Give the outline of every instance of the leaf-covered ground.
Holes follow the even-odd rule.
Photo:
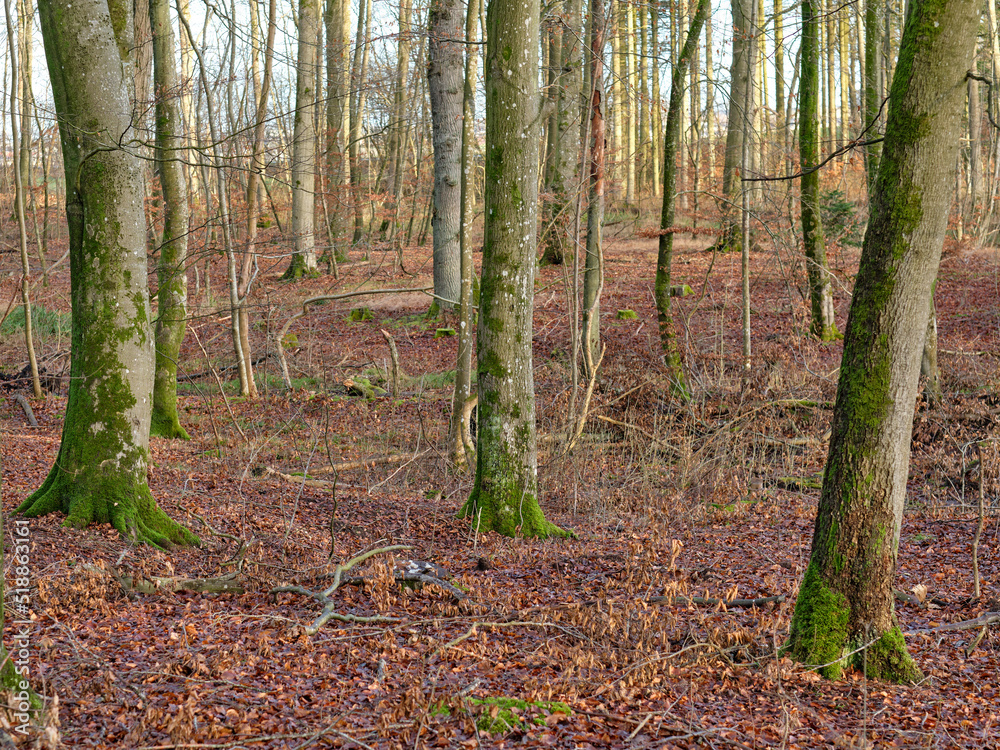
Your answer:
[[[548,518],[580,535],[577,541],[513,540],[475,532],[454,516],[470,489],[470,475],[449,468],[445,441],[456,347],[452,320],[426,320],[427,297],[413,293],[361,297],[316,307],[284,337],[295,389],[282,389],[273,337],[304,297],[367,288],[415,288],[429,283],[429,249],[407,248],[402,271],[393,252],[354,253],[339,275],[282,284],[280,264],[265,269],[257,289],[253,340],[264,385],[259,401],[245,402],[233,394],[228,318],[222,295],[198,297],[182,359],[181,410],[191,442],[153,440],[150,485],[163,508],[202,537],[203,547],[165,552],[128,545],[110,527],[65,530],[58,515],[30,521],[31,676],[48,700],[41,730],[25,739],[4,719],[14,741],[115,748],[513,747],[976,748],[1000,746],[999,625],[966,653],[978,630],[919,632],[1000,609],[996,449],[985,444],[981,473],[975,442],[998,437],[998,256],[992,251],[955,248],[944,260],[936,297],[946,402],[937,410],[918,405],[897,589],[917,593],[897,607],[909,648],[928,678],[918,686],[888,686],[852,672],[835,684],[778,655],[808,554],[841,348],[809,339],[803,266],[791,250],[767,241],[753,255],[753,370],[742,375],[738,258],[704,252],[711,239],[680,239],[674,278],[695,291],[674,304],[696,400],[681,406],[666,397],[652,298],[655,239],[632,239],[634,227],[612,226],[608,244],[601,321],[607,351],[582,440],[569,455],[562,446],[572,403],[567,292],[572,268],[542,268],[537,281],[534,353],[539,416],[541,501]],[[0,401],[6,538],[11,541],[11,510],[39,485],[57,453],[64,404],[68,337],[55,326],[39,339],[54,396],[33,405],[40,426],[31,428],[9,385]],[[279,585],[319,591],[331,585],[335,567],[362,552],[398,545],[410,547],[374,556],[350,572],[366,579],[331,594],[333,619],[309,636],[323,603],[300,593],[271,593]],[[246,593],[135,593],[126,583],[234,574]],[[443,565],[464,599],[433,584],[405,589],[392,579],[392,556]],[[382,329],[396,340],[404,376],[398,392],[360,398],[348,386],[362,377],[384,390],[389,355]],[[834,249],[839,327],[844,326],[857,248]],[[61,268],[35,300],[52,312],[68,312],[68,278]],[[973,599],[972,548],[981,482],[987,513],[979,547],[982,597]],[[0,339],[0,370],[11,376],[27,361],[15,332]],[[757,608],[695,603],[694,599],[777,598]],[[370,307],[371,319],[351,322],[351,309]],[[335,476],[323,467],[358,461]],[[15,289],[10,278],[2,288],[4,307]],[[4,272],[17,258],[3,254]]]

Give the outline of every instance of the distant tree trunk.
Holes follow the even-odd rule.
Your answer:
[[[582,109],[581,82],[581,0],[563,0],[558,6],[557,32],[552,35],[557,41],[551,52],[553,112],[549,122],[549,145],[546,156],[546,192],[550,195],[545,204],[546,243],[541,262],[545,264],[562,264],[567,254],[575,252],[576,238],[572,236],[573,216],[570,208],[579,185],[578,179],[580,127]]]
[[[663,142],[664,159],[661,222],[655,283],[655,298],[657,307],[659,332],[666,368],[671,381],[671,391],[674,396],[687,400],[689,393],[686,384],[672,316],[670,297],[673,247],[673,228],[675,221],[674,199],[677,168],[677,154],[680,138],[681,100],[688,67],[698,45],[699,37],[711,9],[711,0],[699,0],[683,47],[673,66],[670,96]]]
[[[388,141],[384,191],[387,196],[383,206],[391,212],[391,218],[383,220],[380,231],[384,234],[388,231],[388,237],[394,237],[396,230],[395,221],[402,196],[402,187],[406,149],[406,118],[407,106],[411,98],[407,85],[413,36],[412,21],[412,0],[399,0],[399,33],[397,43],[396,73]]]
[[[472,250],[471,225],[474,215],[474,190],[471,175],[471,157],[475,133],[475,85],[478,51],[475,45],[479,8],[478,0],[469,0],[466,17],[465,38],[467,42],[462,107],[462,135],[460,165],[461,206],[460,227],[460,273],[461,277],[459,307],[458,355],[450,425],[450,458],[455,466],[462,469],[475,460],[475,452],[472,442],[467,405],[471,397],[472,353],[474,347],[473,308],[474,267]]]
[[[360,0],[355,48],[351,74],[350,133],[350,172],[351,194],[354,211],[354,232],[351,244],[357,244],[362,240],[364,233],[364,203],[361,190],[362,170],[360,155],[366,95],[366,91],[364,83],[367,79],[371,26],[372,0]]]
[[[739,251],[743,243],[739,224],[733,218],[740,205],[741,180],[738,174],[742,156],[744,139],[751,124],[751,114],[746,109],[747,93],[753,57],[750,43],[753,31],[749,24],[753,0],[732,0],[733,34],[733,43],[725,157],[723,169],[723,195],[720,207],[722,219],[717,247],[721,251]]]
[[[866,141],[876,139],[880,132],[878,123],[882,100],[881,64],[879,58],[881,35],[881,27],[879,19],[879,0],[866,0],[865,7],[865,69],[864,92],[864,123]],[[879,155],[882,144],[876,143],[867,146],[864,152],[868,192],[871,197],[878,172]]]
[[[938,345],[936,309],[934,302],[934,294],[932,289],[930,305],[930,313],[926,331],[921,360],[921,376],[925,379],[924,393],[927,404],[933,408],[940,405],[943,398],[938,361]]]
[[[10,112],[15,213],[18,226],[18,235],[22,274],[20,283],[22,307],[24,315],[24,334],[34,399],[43,398],[33,338],[32,308],[30,301],[30,266],[28,257],[24,191],[25,184],[23,152],[19,150],[24,147],[24,140],[19,140],[18,125],[18,106],[25,107],[23,99],[19,102],[18,92],[24,97],[25,86],[18,87],[18,69],[25,69],[18,57],[10,14],[9,0],[4,0],[8,43],[12,63],[11,67],[12,81],[10,93]],[[30,34],[30,24],[21,24],[17,41],[23,55],[25,45],[19,34]],[[30,51],[30,42],[26,46]]]
[[[294,253],[284,277],[290,279],[318,271],[315,247],[315,180],[317,135],[315,125],[315,71],[317,63],[317,38],[319,22],[318,0],[299,0],[298,35],[298,55],[296,67],[296,103],[292,149],[292,213],[291,226],[294,244]]]
[[[276,0],[268,0],[268,29],[265,46],[263,75],[257,92],[252,145],[246,184],[246,226],[247,238],[241,261],[237,287],[238,309],[236,313],[238,320],[239,339],[248,389],[247,396],[252,398],[258,395],[253,373],[253,364],[249,341],[249,308],[247,300],[253,280],[256,275],[257,257],[256,253],[261,188],[265,170],[263,157],[267,120],[267,106],[271,87],[277,19],[276,12]]]
[[[948,176],[955,168],[962,135],[966,74],[969,69],[981,12],[978,0],[912,0],[891,91],[885,139],[846,333],[828,458],[813,537],[811,558],[799,591],[786,651],[793,658],[834,679],[848,664],[863,670],[872,678],[900,682],[920,680],[921,672],[908,654],[895,616],[893,587],[907,481],[913,413],[930,300],[951,204],[952,188]]]
[[[624,162],[628,157],[626,153],[624,129],[625,117],[625,86],[623,80],[622,51],[623,6],[619,3],[612,3],[610,12],[611,62],[611,108],[612,142],[614,151],[613,172],[611,182],[613,195],[620,200],[622,195],[622,169]]]
[[[602,240],[604,209],[606,136],[605,130],[604,71],[604,56],[606,25],[604,0],[591,0],[590,15],[590,54],[589,64],[591,85],[589,182],[586,257],[584,266],[582,343],[584,348],[584,371],[588,376],[592,376],[599,355],[600,335],[600,312],[599,301],[603,280],[603,255]]]
[[[430,6],[428,20],[428,87],[430,96],[434,155],[434,174],[432,227],[435,306],[451,310],[458,300],[461,290],[461,210],[463,98],[463,46],[461,42],[463,30],[461,7],[458,0],[433,0]]]
[[[478,331],[478,379],[479,395],[477,467],[474,489],[461,511],[479,531],[493,530],[508,536],[545,536],[566,534],[544,518],[537,499],[537,455],[532,353],[531,353],[538,181],[538,88],[539,0],[490,0],[487,16],[486,91],[486,221],[482,268],[482,284]]]
[[[350,3],[345,0],[326,0],[325,14],[327,79],[326,92],[326,132],[325,177],[327,185],[324,197],[325,205],[329,205],[329,196],[334,199],[326,214],[328,235],[331,246],[326,255],[330,266],[335,269],[337,261],[346,258],[343,251],[344,215],[340,209],[349,179],[346,156],[348,134],[343,127],[348,120],[350,60],[349,27]]]
[[[67,214],[70,236],[71,292],[73,310],[70,387],[60,449],[54,467],[41,487],[17,509],[29,517],[56,511],[67,513],[66,525],[82,528],[92,523],[110,522],[124,537],[163,546],[198,542],[196,537],[166,516],[153,499],[147,484],[148,448],[154,368],[147,282],[142,170],[138,156],[118,144],[131,142],[133,102],[131,3],[106,4],[105,0],[49,0],[38,7],[62,141],[67,190]]]
[[[151,434],[162,437],[188,439],[189,435],[180,423],[177,411],[177,364],[186,326],[187,304],[187,273],[188,201],[187,184],[180,155],[184,145],[180,109],[178,98],[180,89],[175,60],[175,39],[170,19],[169,0],[148,0],[152,36],[156,119],[156,166],[160,182],[163,205],[164,228],[157,266],[158,285],[158,314],[155,333],[156,349]]]
[[[799,126],[799,141],[800,161],[803,172],[801,179],[801,219],[811,299],[811,333],[822,341],[835,340],[839,335],[836,327],[829,267],[827,263],[820,207],[819,173],[815,168],[819,162],[818,91],[818,19],[811,0],[802,0],[801,70]]]

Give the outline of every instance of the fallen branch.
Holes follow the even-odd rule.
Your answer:
[[[14,394],[13,398],[21,407],[25,414],[31,427],[38,427],[38,423],[30,404],[25,396],[21,394]]]
[[[184,591],[199,593],[223,593],[240,594],[245,593],[245,588],[239,577],[239,572],[234,572],[211,578],[191,578],[159,576],[144,578],[122,576],[121,581],[126,588],[144,594],[153,594]]]
[[[923,628],[911,630],[904,633],[905,636],[951,631],[958,631],[967,630],[984,627],[994,623],[1000,622],[1000,611],[988,612],[972,620],[950,623],[931,628]]]
[[[411,454],[395,454],[339,463],[316,468],[309,472],[311,476],[321,476],[329,474],[339,475],[341,472],[372,468],[379,465],[402,463],[420,458],[428,454],[431,450],[429,449]],[[307,486],[324,489],[328,489],[334,486],[335,481],[311,479],[284,473],[270,467],[264,467],[264,473],[286,481]]]
[[[323,610],[311,626],[304,630],[309,635],[314,635],[328,622],[332,619],[348,622],[362,623],[385,622],[398,622],[399,618],[384,617],[379,615],[368,617],[337,613],[336,604],[330,597],[344,583],[343,574],[368,559],[378,554],[410,549],[409,545],[390,545],[390,546],[369,550],[352,558],[345,563],[337,565],[333,575],[333,584],[323,591],[314,591],[298,585],[279,586],[271,589],[271,594],[284,593],[296,593],[318,600],[323,606]]]
[[[627,429],[634,430],[654,443],[673,455],[678,455],[678,450],[673,446],[664,442],[645,430],[633,424],[620,421],[606,416],[595,414],[593,418]]]
[[[651,603],[684,604],[696,604],[714,606],[724,603],[726,607],[750,608],[762,606],[766,604],[785,602],[786,596],[782,594],[774,596],[751,599],[731,599],[731,600],[699,596],[691,597],[680,595],[650,597],[647,601]]]

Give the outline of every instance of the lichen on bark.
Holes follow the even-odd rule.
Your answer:
[[[137,155],[126,146],[132,137],[132,86],[131,44],[121,43],[131,37],[130,3],[109,5],[103,0],[53,0],[38,7],[60,130],[67,184],[72,309],[73,313],[69,396],[58,458],[43,485],[17,508],[19,512],[31,517],[58,511],[66,513],[68,526],[82,527],[92,523],[109,522],[127,538],[162,546],[197,543],[197,537],[166,516],[154,501],[147,484],[153,376],[153,350],[147,282],[142,172]]]

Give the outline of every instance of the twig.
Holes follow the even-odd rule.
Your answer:
[[[652,434],[633,424],[621,421],[602,415],[593,415],[596,419],[637,432],[672,454],[676,456],[678,452],[677,448],[669,444],[664,442]]]
[[[984,500],[986,477],[982,448],[982,442],[977,442],[976,447],[980,464],[978,502],[978,522],[972,546],[972,559],[974,590],[974,598],[979,599],[981,592],[978,554],[980,539],[984,524]]]

